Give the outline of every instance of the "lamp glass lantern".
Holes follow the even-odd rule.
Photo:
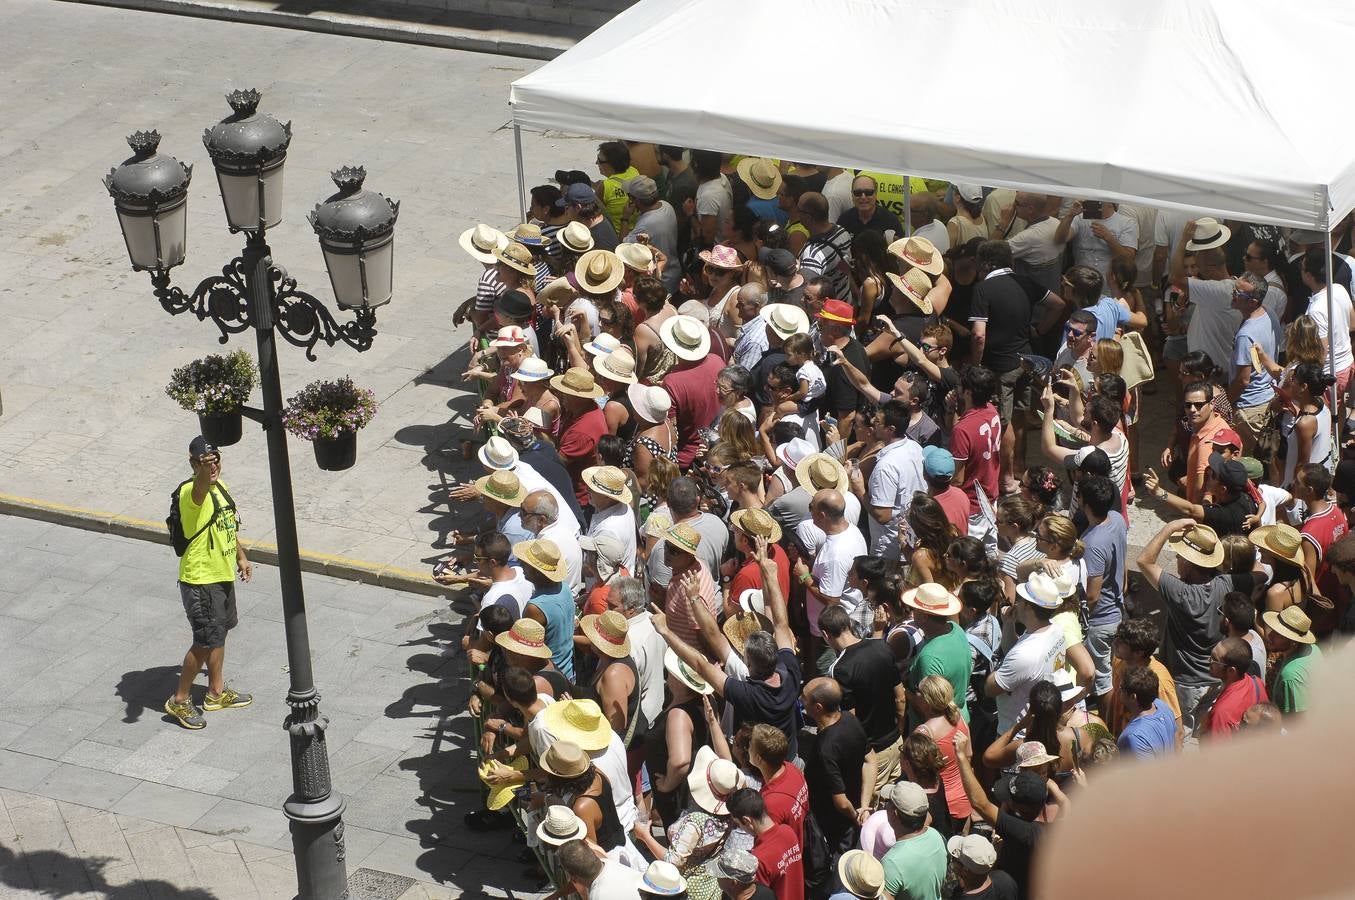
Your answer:
[[[134,156],[111,170],[103,181],[113,200],[133,270],[163,271],[183,263],[186,255],[187,192],[191,177],[191,167],[171,157],[157,153],[161,135],[154,131],[141,131],[127,137]]]
[[[318,237],[337,303],[343,309],[372,308],[389,303],[393,293],[393,262],[394,228],[400,205],[376,192],[362,189],[366,170],[359,166],[342,168],[330,174],[339,191],[316,206],[308,217]]]
[[[253,231],[272,227],[282,222],[283,178],[286,153],[291,137],[290,123],[282,124],[270,115],[256,112],[261,95],[255,90],[238,90],[226,95],[234,113],[203,133],[203,140],[215,169],[229,227],[234,231]]]

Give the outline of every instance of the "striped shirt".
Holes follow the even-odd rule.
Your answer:
[[[1024,563],[1045,558],[1045,554],[1038,550],[1035,538],[1031,536],[1026,536],[1017,541],[1002,557],[999,563],[999,571],[1019,582],[1018,573],[1018,566]]]
[[[493,310],[496,300],[507,292],[506,286],[501,282],[494,266],[487,266],[481,276],[477,285],[475,300],[475,311],[480,312],[488,312]]]
[[[852,237],[846,230],[838,226],[834,226],[823,235],[811,237],[803,247],[799,260],[802,272],[807,280],[822,274],[830,280],[833,298],[850,300],[850,249]]]

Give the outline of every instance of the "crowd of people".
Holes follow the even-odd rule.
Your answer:
[[[484,269],[454,321],[474,328],[467,374],[482,396],[468,447],[484,473],[450,495],[483,511],[433,577],[468,587],[479,605],[465,635],[486,805],[465,817],[471,829],[517,828],[528,866],[563,898],[1038,898],[1031,876],[1042,840],[1104,767],[1134,765],[1275,729],[1303,714],[1323,647],[1354,629],[1355,539],[1347,535],[1355,462],[1343,460],[1352,358],[1350,233],[1343,223],[1329,258],[1318,235],[1148,208],[912,179],[906,229],[871,173],[613,140],[597,147],[598,178],[571,170],[532,190],[528,221],[506,229],[475,223],[459,243]],[[1131,504],[1157,512],[1165,523],[1132,562],[1127,535]],[[1139,427],[1152,410],[1174,423],[1165,448],[1140,446]]]

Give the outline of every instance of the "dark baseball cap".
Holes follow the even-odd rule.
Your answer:
[[[1081,448],[1073,454],[1064,458],[1065,466],[1069,471],[1076,470],[1087,476],[1102,476],[1109,477],[1111,473],[1111,466],[1109,458],[1105,451],[1097,447],[1088,445]]]
[[[1244,490],[1247,484],[1247,474],[1244,465],[1236,459],[1225,459],[1220,453],[1212,453],[1209,458],[1209,467],[1215,478],[1223,485],[1233,490]]]
[[[597,196],[591,184],[587,183],[572,183],[565,189],[564,198],[568,203],[581,205],[599,202]]]
[[[216,445],[212,444],[203,436],[200,435],[192,439],[189,446],[190,457],[196,460],[208,455],[213,455],[220,456],[220,452]]]
[[[1027,809],[1042,806],[1048,799],[1048,790],[1044,777],[1030,771],[1022,771],[1009,777],[999,778],[994,789],[994,795],[999,802],[1010,802],[1015,806]]]
[[[788,277],[794,273],[796,264],[796,258],[789,250],[778,248],[763,247],[758,250],[758,262],[766,267],[774,274],[781,277]]]

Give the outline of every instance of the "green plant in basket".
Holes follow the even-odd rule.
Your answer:
[[[320,380],[307,385],[289,400],[283,414],[283,423],[288,432],[303,440],[334,439],[343,434],[355,432],[369,424],[376,413],[378,406],[373,391],[355,386],[350,378],[345,377],[335,381]]]
[[[227,355],[215,354],[198,359],[174,370],[164,392],[184,409],[202,415],[222,415],[236,412],[246,403],[257,382],[256,367],[250,354],[243,349]]]

